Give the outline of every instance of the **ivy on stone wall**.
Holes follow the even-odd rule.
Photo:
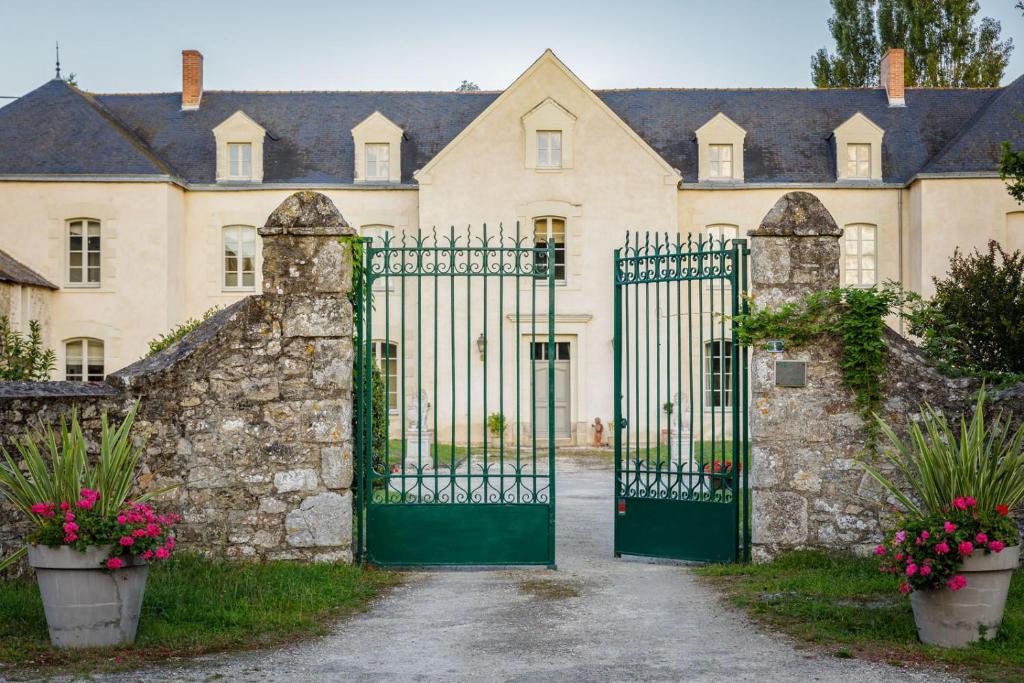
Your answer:
[[[786,304],[775,310],[757,307],[754,301],[750,300],[749,313],[734,316],[738,342],[747,346],[771,340],[783,340],[787,347],[798,347],[823,337],[830,337],[839,341],[841,348],[840,367],[844,383],[854,392],[856,406],[869,432],[869,445],[874,443],[877,432],[873,415],[880,411],[882,401],[881,380],[886,368],[885,317],[901,312],[909,297],[897,285],[889,284],[880,288],[838,288],[809,294],[799,301]]]

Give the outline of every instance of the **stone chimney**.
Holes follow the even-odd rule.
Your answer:
[[[203,56],[198,50],[182,50],[182,110],[194,110],[199,108],[203,90]]]
[[[905,51],[901,48],[890,48],[882,58],[880,63],[881,75],[881,83],[887,92],[889,107],[905,107],[905,77],[904,73]]]

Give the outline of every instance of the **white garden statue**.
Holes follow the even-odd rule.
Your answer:
[[[429,414],[431,406],[427,390],[422,390],[419,396],[411,396],[407,403],[407,411],[406,413],[409,431],[422,432],[429,430]]]

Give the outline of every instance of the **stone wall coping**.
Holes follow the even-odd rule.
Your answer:
[[[125,389],[136,385],[147,376],[151,376],[171,368],[200,349],[221,331],[235,315],[253,305],[258,296],[249,296],[218,311],[201,323],[193,330],[166,348],[125,367],[110,375],[107,380],[115,387]]]
[[[112,397],[117,396],[120,392],[109,381],[97,382],[51,381],[6,381],[0,383],[0,401],[34,398],[59,399],[64,398],[75,398]]]
[[[283,235],[300,237],[343,236],[353,235],[357,234],[355,230],[348,226],[297,226],[293,227],[273,226],[264,226],[257,229],[259,236],[272,236]]]
[[[843,233],[828,210],[814,194],[801,191],[788,192],[781,197],[767,214],[757,228],[748,232],[750,237],[808,237],[829,236],[840,237]]]

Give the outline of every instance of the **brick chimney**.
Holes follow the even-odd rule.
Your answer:
[[[881,83],[887,92],[889,107],[906,107],[905,100],[904,71],[905,55],[904,48],[890,48],[882,58],[880,63],[881,75]]]
[[[198,50],[182,50],[182,110],[194,110],[199,108],[203,90],[203,56]]]

